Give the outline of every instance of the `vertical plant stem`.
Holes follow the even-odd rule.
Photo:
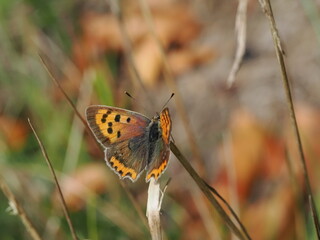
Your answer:
[[[161,195],[160,184],[153,178],[152,177],[149,184],[148,195],[147,208],[146,215],[148,219],[148,222],[152,239],[153,240],[160,240],[162,239],[161,226],[160,216],[161,202],[162,198]]]
[[[32,124],[31,123],[30,119],[28,119],[29,124],[36,138],[41,149],[43,155],[46,161],[49,168],[54,179],[55,184],[58,190],[59,195],[61,202],[63,211],[70,229],[72,236],[73,240],[78,240],[76,233],[70,218],[65,201],[63,195],[62,191],[59,184],[53,167],[50,161],[46,151],[43,145],[34,128]]]
[[[137,201],[133,196],[131,192],[130,192],[128,188],[124,183],[123,181],[120,181],[120,183],[127,195],[129,199],[135,208],[135,209],[137,212],[142,222],[147,229],[148,227],[148,223],[146,217],[143,212],[140,206]]]
[[[273,14],[271,5],[270,0],[259,0],[262,8],[269,21],[272,36],[278,61],[280,65],[283,83],[285,91],[291,119],[298,148],[301,162],[303,169],[304,179],[305,185],[307,192],[307,198],[310,198],[309,205],[310,203],[310,208],[312,212],[314,224],[315,226],[318,239],[320,239],[320,229],[318,213],[317,214],[315,203],[313,196],[306,163],[302,145],[301,137],[300,134],[296,118],[295,113],[291,91],[284,60],[284,52],[282,48],[280,39]]]
[[[44,58],[40,55],[39,54],[40,59],[44,66],[51,79],[57,87],[62,93],[65,98],[71,107],[78,118],[79,118],[86,128],[87,132],[90,134],[93,139],[95,139],[95,137],[89,127],[85,120],[79,112],[76,107],[71,100],[71,99],[67,94],[54,76],[53,74],[46,63]],[[133,197],[131,193],[125,188],[127,188],[125,185],[121,184],[125,191],[127,193],[130,200],[134,198]],[[140,217],[145,226],[146,226],[146,220],[144,216],[143,218],[143,214],[139,214]],[[138,205],[139,204],[134,204],[134,206],[136,209],[138,213],[142,211]],[[97,145],[98,148],[101,149],[101,146],[96,142],[98,141],[94,141]]]
[[[191,176],[203,193],[216,210],[220,216],[233,233],[240,239],[251,239],[249,235],[246,230],[244,231],[239,229],[234,223],[222,207],[217,200],[211,193],[212,191],[216,195],[220,196],[219,198],[224,200],[225,201],[214,189],[208,186],[192,167],[173,142],[170,143],[170,148],[171,150],[183,166]],[[233,210],[232,213],[235,217],[236,216]],[[231,208],[228,204],[227,206],[231,209]],[[241,227],[243,227],[244,229],[244,227],[241,223]]]
[[[230,196],[229,200],[231,204],[237,213],[239,214],[239,203],[237,187],[237,180],[236,171],[233,153],[232,139],[232,135],[230,131],[228,131],[223,134],[223,143],[224,147],[223,147],[227,172],[228,185],[229,195]],[[232,239],[232,240],[236,237],[233,234]]]
[[[237,47],[233,64],[228,76],[227,81],[228,86],[231,87],[233,84],[235,80],[236,74],[240,68],[241,63],[244,55],[245,53],[246,43],[247,21],[247,10],[248,0],[238,0],[238,7],[236,17],[235,27],[237,38]]]
[[[83,133],[85,125],[81,124],[81,120],[74,115],[70,133],[69,136],[67,148],[64,162],[63,171],[65,173],[69,173],[75,170],[78,163],[81,145],[83,138]],[[92,81],[96,78],[95,73],[92,69],[88,69],[84,74],[80,87],[79,95],[77,101],[77,109],[83,109],[90,104],[91,95],[92,91]]]
[[[22,222],[26,229],[29,233],[32,238],[32,239],[37,240],[42,240],[42,239],[37,231],[31,222],[24,209],[17,200],[14,194],[13,194],[8,186],[2,177],[0,175],[0,187],[2,191],[9,201],[13,206],[12,206],[16,212],[19,216]]]

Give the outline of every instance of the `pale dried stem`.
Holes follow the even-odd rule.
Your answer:
[[[148,193],[147,208],[146,213],[147,219],[148,217],[148,222],[152,239],[153,240],[162,240],[162,233],[161,226],[160,213],[163,196],[161,195],[163,194],[160,189],[160,184],[153,178],[152,177],[149,184]]]
[[[235,56],[234,61],[227,80],[227,84],[230,86],[234,83],[235,79],[235,76],[239,69],[245,52],[246,44],[246,35],[247,23],[246,19],[247,15],[247,10],[248,0],[239,0],[236,18],[235,28],[237,39],[237,47]]]

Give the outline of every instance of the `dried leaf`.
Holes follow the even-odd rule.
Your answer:
[[[199,65],[201,65],[210,61],[214,57],[214,53],[211,48],[205,47],[200,47],[198,48],[183,48],[179,50],[176,50],[169,52],[168,57],[168,61],[174,74],[178,75],[183,73]]]

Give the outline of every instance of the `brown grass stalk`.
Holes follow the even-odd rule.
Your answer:
[[[53,82],[58,88],[62,93],[65,98],[75,113],[84,125],[87,131],[94,140],[95,138],[86,121],[83,117],[79,112],[76,107],[73,103],[70,98],[64,90],[63,88],[54,76],[47,65],[46,61],[44,59],[40,54],[39,56],[48,74]],[[132,203],[145,227],[148,228],[146,218],[142,212],[142,210],[138,203],[136,201],[132,194],[128,189],[122,182],[121,184],[120,184],[123,188],[129,199]],[[100,150],[101,146],[95,141],[94,141],[97,145]]]
[[[317,238],[320,239],[320,230],[319,219],[313,195],[310,181],[306,162],[304,153],[300,134],[299,129],[297,122],[290,86],[285,64],[284,57],[284,52],[282,47],[281,42],[274,17],[270,1],[268,0],[259,0],[262,9],[268,20],[275,49],[276,53],[282,76],[282,80],[285,91],[288,106],[291,120],[297,144],[303,171],[307,197],[309,199],[309,203],[317,235]]]
[[[42,240],[42,239],[32,223],[24,209],[20,204],[11,190],[2,177],[0,175],[0,187],[2,191],[7,198],[14,209],[19,216],[23,224],[30,235],[32,239],[37,240]]]
[[[243,240],[246,239],[251,239],[251,238],[243,225],[230,206],[215,189],[211,187],[207,184],[204,181],[197,173],[172,141],[170,144],[170,148],[171,150],[177,158],[193,179],[212,205],[216,210],[220,216],[224,221],[230,229],[238,238]],[[237,227],[228,215],[224,210],[217,200],[212,194],[212,193],[218,196],[226,205],[231,212],[231,213],[236,219],[240,225],[241,226],[241,230]]]
[[[205,184],[205,183],[187,161],[175,145],[172,142],[170,146],[172,151],[176,156],[192,177],[195,181],[198,186],[208,199],[209,201],[214,207],[225,222],[239,239],[251,239],[246,230],[243,230],[244,228],[239,219],[240,218],[235,217],[238,222],[240,222],[241,230],[236,226],[212,194],[212,190],[215,194],[217,192]],[[112,5],[113,12],[118,18],[121,29],[122,34],[125,41],[125,49],[127,56],[129,62],[137,78],[140,80],[143,87],[143,84],[135,67],[133,59],[132,50],[129,39],[126,33],[122,20],[122,16],[120,12],[119,7],[113,0]],[[87,127],[87,124],[81,115],[77,110],[75,106],[71,101],[71,100],[64,91],[63,89],[51,73],[47,67],[44,61],[42,60],[50,76],[57,86],[62,92],[76,114]],[[167,67],[169,74],[170,75],[166,77],[170,79],[171,83],[175,84],[169,67],[168,65]],[[199,151],[194,141],[192,145],[195,157],[197,156],[196,152]],[[224,203],[228,206],[229,211],[231,208],[224,199]],[[231,211],[231,215],[235,215],[234,211]],[[167,64],[167,62],[164,57],[164,63]],[[162,54],[165,54],[162,48]],[[181,109],[178,103],[178,109]],[[190,132],[188,133],[192,136]],[[221,199],[223,198],[219,195]],[[158,46],[161,47],[161,44]],[[196,162],[199,164],[199,161]]]
[[[43,155],[49,168],[55,183],[56,187],[58,190],[59,197],[61,201],[62,208],[68,224],[72,235],[72,237],[74,240],[78,240],[76,233],[69,215],[68,211],[63,195],[62,191],[58,182],[58,180],[56,176],[55,171],[52,165],[45,148],[44,147],[33,126],[29,118],[28,121],[28,122],[36,138],[41,149]]]

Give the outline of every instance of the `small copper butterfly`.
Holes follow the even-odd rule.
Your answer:
[[[120,108],[98,105],[91,105],[86,110],[86,117],[90,128],[97,140],[101,144],[105,150],[105,159],[108,166],[118,174],[120,178],[128,178],[134,182],[138,178],[145,168],[146,170],[146,183],[153,177],[157,180],[167,167],[170,153],[169,143],[170,143],[171,128],[172,124],[168,108],[164,108],[159,115],[157,115],[150,119],[139,113]]]

